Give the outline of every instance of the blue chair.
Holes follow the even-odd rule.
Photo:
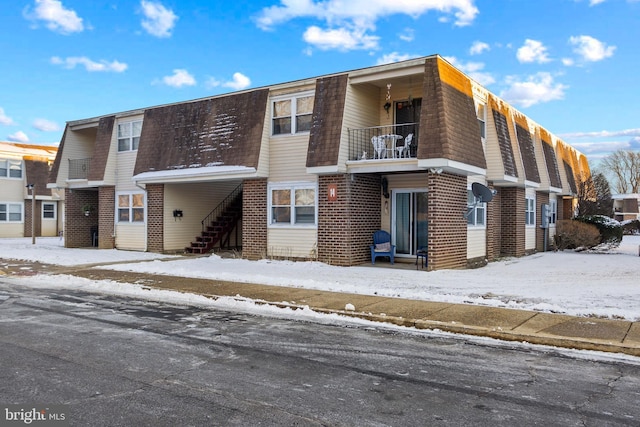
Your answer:
[[[375,264],[375,258],[382,256],[390,257],[390,262],[393,266],[394,262],[395,250],[396,246],[391,244],[391,237],[389,233],[383,230],[377,230],[373,235],[373,245],[370,246],[372,264]]]

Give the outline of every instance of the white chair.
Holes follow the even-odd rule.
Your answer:
[[[377,158],[379,159],[386,158],[387,153],[386,142],[384,138],[376,136],[375,136],[371,138],[371,140],[374,150],[373,158],[375,159],[377,153]]]
[[[413,137],[413,133],[409,133],[403,142],[405,143],[401,145],[396,147],[396,149],[398,152],[397,158],[402,158],[403,156],[410,157],[410,151],[409,153],[410,146],[412,142]]]

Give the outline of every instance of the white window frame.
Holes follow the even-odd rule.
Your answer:
[[[486,202],[476,203],[477,199],[473,193],[471,189],[468,189],[467,200],[467,228],[486,228],[487,211],[486,206],[487,206]],[[478,221],[478,216],[480,216],[482,222],[480,224]]]
[[[313,228],[317,227],[318,219],[318,183],[300,182],[294,183],[286,183],[268,184],[268,210],[267,214],[268,218],[268,226],[276,228],[287,228],[291,227],[298,228]],[[313,208],[314,212],[314,219],[313,223],[298,223],[296,216],[297,211],[296,209],[295,200],[296,190],[309,190],[309,189],[314,191],[314,204]],[[274,222],[275,220],[273,213],[273,194],[274,190],[290,190],[290,200],[288,205],[281,205],[282,207],[289,206],[289,222]]]
[[[486,139],[486,130],[487,112],[487,108],[486,104],[482,103],[478,104],[478,111],[477,115],[478,121],[480,128],[481,137],[483,141]]]
[[[143,192],[116,192],[115,209],[115,218],[117,223],[121,224],[142,225],[146,223],[147,205],[146,194]],[[133,206],[133,197],[142,195],[142,206],[140,207]],[[134,210],[139,210],[142,209],[142,220],[138,221],[134,221]],[[120,206],[120,198],[128,195],[128,206]],[[120,212],[127,210],[127,219],[121,219]]]
[[[314,111],[306,112],[302,114],[298,114],[297,109],[297,100],[301,98],[311,97],[315,97],[315,91],[309,91],[303,92],[294,95],[280,96],[271,98],[271,136],[293,135],[303,133],[308,133],[310,129],[300,130],[297,129],[297,118],[301,116],[311,116]],[[288,99],[291,103],[291,114],[287,116],[280,116],[276,117],[275,112],[275,106],[276,102],[287,101]],[[275,128],[274,121],[277,119],[283,119],[289,117],[290,119],[290,132],[283,132],[275,133]]]
[[[550,213],[549,224],[551,225],[555,225],[557,221],[557,200],[553,199],[549,201],[549,209]]]
[[[132,120],[134,121],[122,122],[118,123],[116,130],[117,134],[117,138],[118,152],[122,152],[137,151],[139,143],[142,126],[142,120]],[[120,133],[121,128],[127,128],[127,136],[120,137],[121,131]],[[134,135],[134,124],[140,124],[139,129],[139,133]],[[121,140],[126,144],[126,149],[121,149]]]
[[[24,223],[24,203],[0,202],[0,206],[4,206],[4,212],[0,211],[0,215],[4,213],[5,217],[4,219],[0,219],[0,223]],[[11,218],[11,214],[15,214],[18,212],[11,212],[11,208],[12,206],[14,211],[19,210],[20,215],[20,219],[16,219],[12,220]]]
[[[0,159],[0,169],[3,170],[0,174],[0,178],[13,179],[19,180],[23,179],[23,169],[22,160],[14,159]],[[19,176],[11,176],[13,171],[19,171]]]
[[[57,203],[51,202],[44,202],[43,200],[42,205],[42,220],[56,220],[57,218]],[[50,212],[54,215],[51,217],[46,217],[45,214],[45,206],[51,206],[53,207],[51,211]]]
[[[536,207],[535,205],[536,201],[535,197],[528,196],[526,197],[525,212],[525,225],[528,227],[532,227],[536,225]]]

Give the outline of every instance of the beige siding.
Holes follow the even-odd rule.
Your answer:
[[[345,102],[345,109],[343,119],[343,125],[339,158],[339,165],[344,165],[348,158],[348,152],[349,130],[376,126],[380,126],[380,114],[379,110],[383,104],[379,104],[380,90],[377,86],[368,84],[366,85],[348,85],[347,88]]]
[[[136,151],[129,151],[117,153],[116,174],[116,191],[140,191],[141,189],[135,185],[132,179],[137,153]]]
[[[467,259],[471,259],[486,256],[486,228],[468,228],[467,235]]]
[[[6,223],[2,222],[0,225],[0,237],[7,238],[15,238],[24,237],[24,222],[15,223],[17,222],[10,223]]]
[[[536,215],[536,222],[535,226],[525,226],[525,250],[534,250],[536,247],[536,231],[539,226],[537,218],[539,214],[538,210],[540,209],[536,195],[536,189],[530,188],[526,188],[526,197],[530,198],[534,198],[535,202]],[[524,212],[516,214],[524,215]]]
[[[0,197],[0,202],[23,203],[25,198],[30,198],[31,197],[28,193],[24,179],[18,179],[2,178],[0,181],[1,190]],[[23,170],[23,176],[25,173],[23,168]],[[24,169],[24,162],[23,167]]]
[[[267,256],[278,258],[295,258],[316,259],[317,228],[269,228],[267,236],[268,241]]]
[[[182,184],[165,184],[164,205],[164,251],[172,251],[183,250],[201,233],[202,227],[201,221],[241,183],[238,181],[231,181],[227,182]],[[175,209],[183,211],[183,218],[173,218],[173,212]]]
[[[116,223],[116,236],[115,245],[117,249],[125,250],[146,251],[146,242],[145,238],[146,230],[146,223],[138,223],[134,224],[124,223]]]
[[[67,131],[64,143],[64,147],[59,165],[58,175],[56,181],[57,186],[62,187],[66,187],[66,181],[69,175],[69,160],[83,159],[92,157],[96,139],[97,128],[91,128],[75,131]]]
[[[41,236],[46,237],[53,237],[57,236],[57,221],[52,219],[42,219]]]
[[[503,180],[505,175],[504,166],[501,153],[494,119],[492,111],[490,107],[486,105],[486,136],[485,140],[487,169],[487,180],[494,181]]]
[[[317,181],[317,175],[311,175],[306,173],[306,164],[309,134],[307,133],[292,135],[284,135],[272,137],[270,141],[270,174],[269,179],[271,182],[294,181]]]

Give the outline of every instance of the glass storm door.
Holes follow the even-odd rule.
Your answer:
[[[428,201],[427,192],[416,190],[396,190],[394,193],[394,204],[392,220],[393,235],[396,247],[396,254],[400,256],[404,255],[411,256],[415,256],[416,252],[419,248],[427,246],[428,238],[428,232],[427,211]]]

